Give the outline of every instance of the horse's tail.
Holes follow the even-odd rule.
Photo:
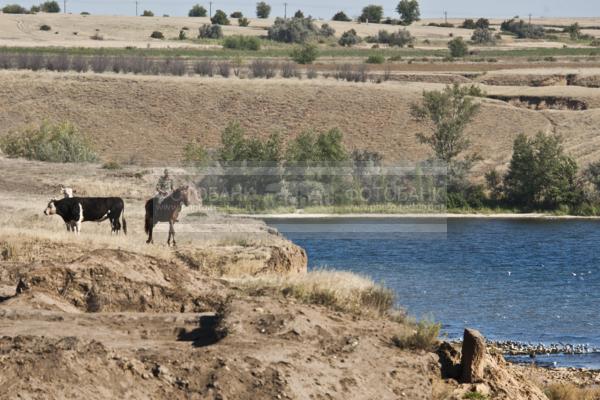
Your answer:
[[[145,227],[144,225],[145,233],[148,234],[152,228],[152,224],[151,220],[152,218],[149,214],[151,211],[151,207],[149,210],[149,202],[153,201],[151,199],[150,201],[146,203],[145,210],[146,208],[145,217]]]
[[[122,225],[124,234],[127,235],[127,225],[125,217],[125,206],[123,206],[122,215],[121,214],[122,221]]]

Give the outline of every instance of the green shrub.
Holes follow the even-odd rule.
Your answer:
[[[2,8],[2,12],[5,14],[27,14],[28,10],[21,6],[17,4],[10,4],[8,5],[7,5]]]
[[[485,395],[481,393],[477,392],[467,392],[463,397],[463,399],[472,400],[488,400],[488,397]]]
[[[403,47],[410,44],[414,43],[414,38],[408,30],[404,29],[390,34],[387,30],[380,30],[376,39],[378,43],[382,43],[387,44],[390,46],[394,46]]]
[[[430,322],[432,321],[422,320],[416,324],[416,331],[412,334],[404,336],[395,336],[391,339],[394,345],[402,349],[408,349],[432,350],[432,349],[437,341],[441,328],[441,324]]]
[[[39,29],[41,30],[39,31],[50,31],[51,29],[52,28],[48,25],[44,24],[42,25],[41,25]]]
[[[373,64],[382,64],[385,62],[385,58],[383,55],[379,54],[375,55],[372,55],[367,58],[366,63]]]
[[[12,133],[0,140],[0,147],[5,154],[12,157],[21,157],[34,160],[54,162],[89,162],[96,161],[98,157],[92,148],[87,138],[78,131],[75,126],[69,123],[65,123],[54,125],[48,123],[44,123],[38,128],[28,129],[23,132]]]
[[[40,5],[40,9],[42,12],[51,13],[59,13],[61,10],[59,4],[55,1],[46,1]]]
[[[204,24],[199,29],[199,38],[214,39],[219,39],[223,38],[223,33],[222,29],[220,25],[216,25]]]
[[[472,19],[465,19],[461,26],[462,28],[467,29],[476,29],[477,27],[475,21]]]
[[[490,30],[489,29],[477,28],[474,32],[471,38],[472,41],[477,44],[486,44],[493,43],[495,40]]]
[[[190,10],[188,14],[189,17],[206,17],[207,15],[207,10],[202,6],[198,4],[195,4]]]
[[[158,31],[153,31],[150,37],[154,39],[164,39],[164,34],[162,32]]]
[[[591,41],[590,46],[596,47],[600,47],[600,38],[596,38]]]
[[[350,47],[357,44],[361,42],[361,39],[357,34],[356,30],[352,29],[351,30],[344,32],[338,41],[339,45],[346,47]]]
[[[230,18],[237,19],[243,18],[243,13],[240,11],[235,11],[230,14]]]
[[[312,44],[304,44],[304,45],[297,47],[293,50],[291,54],[291,58],[296,62],[300,64],[311,64],[317,59],[318,55],[318,50],[316,46]]]
[[[326,38],[333,37],[335,34],[335,29],[330,26],[331,25],[324,23],[326,24],[322,24],[320,29],[319,30],[319,35],[322,37]]]
[[[141,16],[144,17],[153,17],[154,15],[154,13],[150,10],[144,10]]]
[[[211,19],[211,23],[217,25],[230,25],[230,22],[226,15],[224,11],[220,10],[217,10]]]
[[[462,38],[463,37],[458,37],[447,43],[450,51],[451,56],[454,57],[463,57],[467,54],[468,50],[468,46],[467,45]]]
[[[40,6],[38,5],[34,5],[30,7],[30,13],[35,14],[35,13],[39,13],[41,10]]]
[[[235,36],[229,36],[225,38],[223,43],[223,47],[228,49],[247,50],[257,51],[260,50],[261,45],[260,41],[257,37],[251,36],[233,35]]]
[[[336,21],[349,22],[353,20],[347,16],[343,11],[340,11],[336,13],[332,18],[333,21]]]
[[[243,17],[238,19],[238,25],[241,27],[246,27],[250,25],[250,20],[247,18]]]
[[[541,39],[545,37],[545,31],[543,27],[538,25],[531,25],[522,20],[517,20],[514,18],[509,20],[504,21],[501,25],[501,30],[505,32],[509,32],[515,34],[518,38],[522,38]]]
[[[200,144],[194,141],[195,142],[188,143],[184,148],[184,152],[183,156],[185,162],[189,164],[196,165],[200,164],[208,160],[208,153],[204,147]]]
[[[261,19],[265,19],[269,17],[271,10],[271,6],[266,3],[262,1],[256,4],[256,12],[257,18]]]
[[[319,36],[320,33],[318,29],[311,18],[293,18],[289,19],[277,18],[272,26],[268,29],[268,38],[276,41],[288,43],[304,43],[315,37]]]
[[[185,30],[181,29],[183,30],[180,30],[178,38],[180,40],[186,40],[187,38],[187,36]]]
[[[88,16],[92,14],[88,13],[90,12],[84,11],[79,14],[83,16]]]

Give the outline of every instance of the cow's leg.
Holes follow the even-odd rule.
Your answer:
[[[82,206],[80,202],[79,205],[79,217],[75,224],[76,233],[78,236],[81,230],[81,225],[84,219],[83,207]]]

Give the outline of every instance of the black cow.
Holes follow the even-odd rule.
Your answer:
[[[122,227],[124,233],[127,234],[127,227],[124,215],[124,201],[120,198],[116,197],[104,198],[93,198],[74,197],[58,200],[51,200],[44,212],[45,215],[58,215],[62,217],[66,225],[68,231],[80,232],[82,222],[89,221],[101,222],[107,219],[111,222],[112,233],[118,234]],[[122,226],[119,220],[120,217],[122,220]]]

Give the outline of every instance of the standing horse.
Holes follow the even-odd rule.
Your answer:
[[[169,232],[167,244],[170,246],[172,237],[174,246],[176,245],[175,238],[174,224],[178,221],[178,216],[182,209],[182,205],[189,206],[193,190],[188,186],[184,186],[179,188],[159,203],[158,199],[154,198],[147,201],[145,207],[145,231],[148,235],[148,239],[146,243],[153,243],[153,239],[152,235],[154,226],[159,222],[169,222]]]

